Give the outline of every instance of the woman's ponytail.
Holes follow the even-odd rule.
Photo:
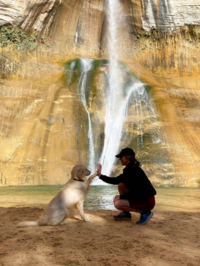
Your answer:
[[[131,163],[135,164],[139,167],[142,167],[141,161],[140,163],[134,156],[128,155],[127,156],[127,157],[130,161]]]

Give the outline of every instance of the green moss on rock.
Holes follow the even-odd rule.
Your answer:
[[[47,37],[42,36],[38,37],[36,32],[30,33],[32,34],[27,34],[21,29],[17,27],[13,26],[3,26],[1,27],[0,28],[0,47],[11,47],[20,51],[21,50],[26,50],[31,52],[35,50],[36,49],[38,44],[45,44],[45,38]]]

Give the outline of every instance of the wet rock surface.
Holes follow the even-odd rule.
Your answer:
[[[35,49],[29,49],[29,41],[25,43],[23,47],[14,45],[15,39],[7,38],[2,46],[0,58],[0,93],[1,109],[0,118],[1,124],[0,128],[1,152],[0,159],[1,185],[27,184],[59,184],[65,182],[69,178],[72,165],[79,161],[86,163],[88,159],[87,116],[79,99],[77,90],[79,74],[74,73],[74,81],[69,85],[70,74],[66,70],[65,63],[80,57],[85,58],[103,59],[108,58],[106,35],[106,7],[104,1],[99,0],[91,1],[47,1],[43,0],[31,1],[9,1],[0,2],[0,25],[5,26],[13,24],[29,36],[33,35],[38,38],[30,39]],[[133,73],[151,86],[150,94],[156,107],[157,122],[154,127],[160,127],[165,140],[165,145],[156,145],[149,136],[150,132],[146,114],[141,114],[142,128],[142,133],[145,140],[145,150],[141,150],[137,145],[141,135],[134,127],[137,104],[133,106],[125,123],[123,145],[130,145],[137,150],[138,157],[142,159],[151,178],[156,178],[155,182],[160,183],[160,177],[166,178],[168,184],[180,186],[198,186],[200,177],[199,152],[199,133],[200,129],[198,117],[199,111],[199,86],[200,82],[199,67],[200,60],[199,56],[200,34],[198,17],[200,8],[198,1],[192,1],[188,4],[181,0],[177,1],[159,1],[159,5],[154,1],[133,1],[123,1],[123,17],[118,19],[121,23],[120,30],[119,60],[125,64]],[[93,92],[88,96],[88,106],[93,122],[97,121],[94,130],[96,138],[96,151],[99,156],[104,136],[104,85],[107,68],[103,65],[98,70],[92,81]],[[152,163],[151,158],[156,159]],[[155,177],[159,172],[159,178]]]

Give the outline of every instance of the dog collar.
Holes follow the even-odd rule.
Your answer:
[[[81,182],[85,182],[83,180],[73,179],[73,180]]]

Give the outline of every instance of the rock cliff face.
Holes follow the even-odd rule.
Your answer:
[[[141,21],[142,19],[142,25],[144,30],[149,31],[152,27],[164,32],[171,32],[178,29],[179,27],[183,27],[186,24],[199,25],[199,19],[200,9],[198,0],[190,1],[189,3],[184,0],[163,0],[159,1],[153,0],[141,0],[142,16]],[[132,3],[134,4],[136,1],[133,0]]]
[[[66,71],[66,63],[79,57],[99,59],[108,59],[106,32],[107,27],[106,10],[106,1],[100,0],[47,0],[0,0],[1,45],[0,68],[0,98],[1,102],[0,113],[0,137],[1,141],[0,168],[0,185],[58,184],[64,183],[70,175],[70,170],[76,162],[87,162],[88,143],[87,138],[87,118],[77,92],[77,80],[80,73],[74,72],[74,82],[69,84],[70,73]],[[136,75],[151,86],[151,96],[158,112],[159,124],[165,140],[165,145],[156,146],[147,141],[145,146],[148,156],[143,151],[137,150],[138,156],[150,160],[155,152],[154,148],[157,147],[156,153],[161,152],[160,158],[165,158],[165,162],[154,163],[148,163],[147,171],[154,182],[159,185],[197,186],[200,182],[200,142],[198,137],[200,129],[199,119],[200,79],[199,71],[200,24],[200,5],[197,0],[193,0],[189,3],[184,0],[122,0],[123,13],[119,20],[121,37],[118,51],[120,60]],[[104,105],[103,84],[105,80],[106,71],[105,67],[99,67],[92,79],[93,91],[88,97],[88,105],[94,120],[99,125],[95,127],[96,132],[101,132],[95,142],[97,155],[103,142],[103,129]],[[136,140],[140,135],[131,126],[134,115],[131,110],[125,124],[124,132],[126,139],[124,145],[131,144],[136,150]],[[148,126],[144,119],[144,126],[143,131],[148,137]],[[158,168],[163,168],[160,180],[155,176],[161,170]]]
[[[20,26],[24,29],[29,27],[38,31],[40,31],[44,26],[44,22],[46,18],[50,15],[54,15],[56,13],[52,11],[56,8],[61,4],[61,1],[53,0],[48,1],[44,0],[27,0],[29,1],[21,0],[14,1],[10,0],[6,0],[8,1],[1,1],[0,4],[0,25],[10,24],[15,25],[22,25]]]

